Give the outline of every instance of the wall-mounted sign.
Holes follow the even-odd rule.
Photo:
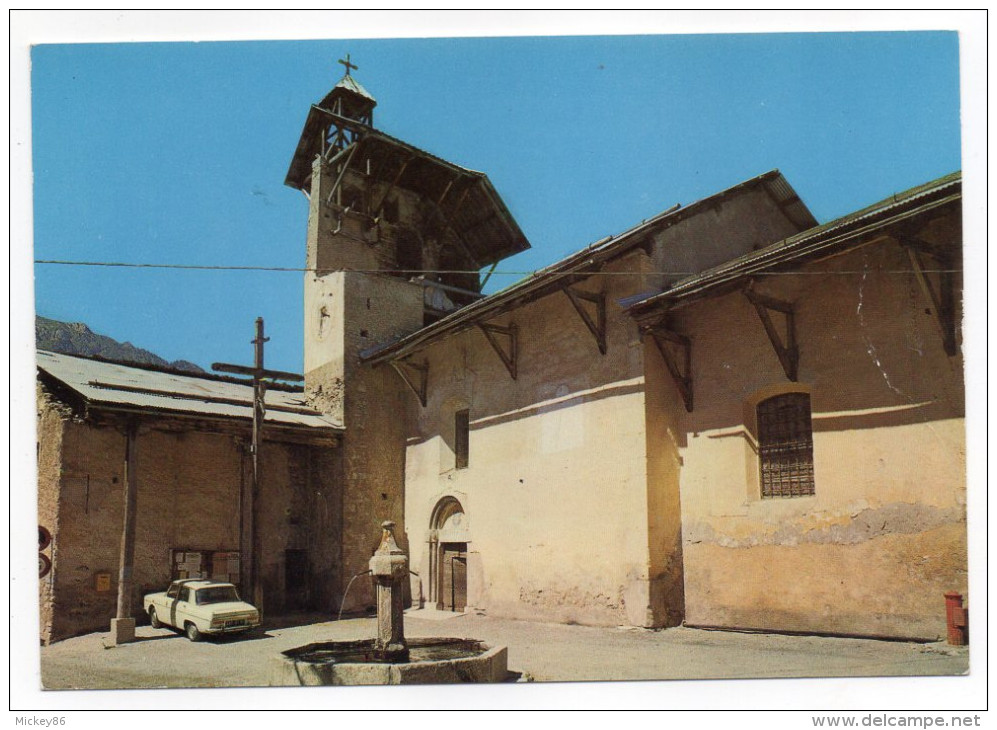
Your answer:
[[[99,572],[94,575],[95,583],[95,590],[98,592],[107,592],[111,590],[111,574],[108,572]]]

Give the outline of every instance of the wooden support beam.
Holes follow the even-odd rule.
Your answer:
[[[915,248],[908,246],[906,250],[916,279],[925,297],[929,302],[933,318],[939,329],[942,338],[944,350],[949,357],[955,356],[958,352],[955,315],[955,288],[953,280],[953,274],[947,270],[950,266],[945,262],[940,262],[939,285],[940,292],[936,292],[925,272],[919,254]]]
[[[595,338],[601,354],[605,355],[607,351],[606,338],[606,314],[605,295],[601,293],[592,293],[566,286],[561,289],[566,294],[586,326]],[[594,321],[589,313],[582,304],[583,300],[596,306],[596,320]]]
[[[415,363],[403,360],[401,361],[391,361],[390,364],[408,386],[417,396],[421,405],[425,408],[427,404],[428,382],[428,375],[429,367],[428,362],[421,363]],[[414,377],[417,382],[410,375],[410,371],[414,371]]]
[[[480,288],[483,289],[494,272],[497,267],[498,263],[496,260],[489,269],[484,278],[480,284]]]
[[[442,204],[455,182],[459,179],[459,176],[455,176],[450,178],[445,187],[443,191],[438,198],[435,205],[439,208]]]
[[[386,202],[388,197],[397,185],[408,166],[415,158],[415,155],[410,154],[404,161],[395,176],[382,195],[376,206],[372,206],[373,214],[372,218],[374,223],[379,222],[383,207]]]
[[[688,337],[669,330],[662,326],[651,326],[644,328],[644,332],[650,335],[656,346],[683,400],[687,412],[693,412],[693,388],[691,354],[691,342]],[[683,361],[683,367],[679,366],[678,359],[672,348],[676,349],[681,353]]]
[[[796,338],[793,304],[760,294],[749,288],[743,292],[747,299],[753,304],[788,379],[794,382],[798,380],[798,370],[799,354]],[[785,343],[772,320],[770,311],[777,311],[785,315]]]
[[[339,188],[354,155],[359,147],[359,143],[352,143],[349,148],[349,153],[331,189],[327,198],[326,203],[330,203],[333,196]]]
[[[516,324],[512,323],[506,327],[485,323],[477,323],[479,327],[492,347],[499,356],[514,381],[517,377],[518,345],[518,330]],[[496,335],[508,337],[509,351],[505,351],[497,339]]]

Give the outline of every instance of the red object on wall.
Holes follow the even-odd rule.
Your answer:
[[[963,607],[963,596],[957,592],[953,591],[945,593],[947,625],[947,640],[950,645],[962,646],[968,644],[968,609]]]

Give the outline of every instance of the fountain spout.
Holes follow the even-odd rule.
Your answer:
[[[378,631],[374,649],[376,657],[383,661],[403,662],[408,660],[409,653],[403,630],[403,600],[402,581],[408,577],[408,559],[396,543],[393,532],[396,523],[386,520],[382,525],[382,535],[380,543],[369,563],[370,571],[376,583],[377,601],[377,619]]]

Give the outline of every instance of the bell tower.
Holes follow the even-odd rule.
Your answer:
[[[304,284],[304,352],[305,390],[312,404],[343,424],[341,566],[335,566],[344,590],[349,577],[365,570],[383,520],[403,525],[405,442],[408,424],[423,405],[391,367],[370,367],[360,362],[361,353],[414,332],[482,297],[480,270],[530,246],[485,175],[445,161],[373,127],[373,111],[378,101],[351,75],[358,67],[346,56],[344,76],[309,111],[284,182],[302,191],[309,203]],[[363,608],[374,601],[366,581],[355,582],[345,610]],[[404,530],[398,538],[405,545]]]
[[[351,63],[349,53],[345,60],[338,60],[346,69],[344,76],[318,105],[335,114],[367,126],[373,126],[373,110],[377,102],[351,75],[351,70],[359,69],[357,65]],[[338,129],[334,143],[339,150],[356,140],[354,135],[347,136],[342,129]]]

